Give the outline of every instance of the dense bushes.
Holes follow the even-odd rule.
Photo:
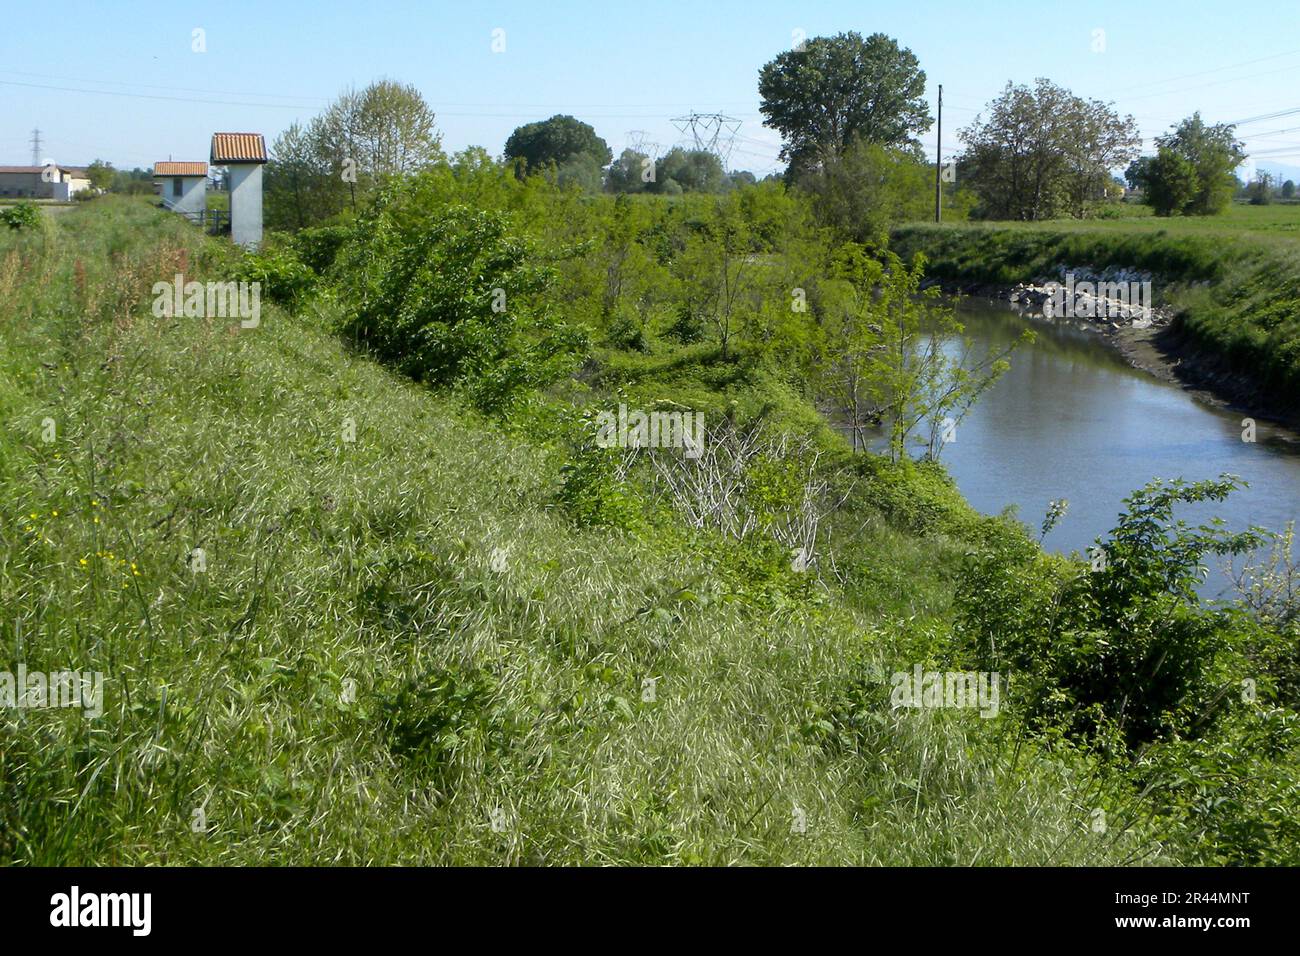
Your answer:
[[[571,370],[585,345],[583,332],[555,319],[542,295],[554,279],[550,270],[534,263],[530,243],[513,231],[505,215],[458,206],[445,209],[422,205],[418,188],[408,200],[388,193],[359,224],[360,241],[345,250],[336,266],[347,309],[346,331],[367,349],[415,379],[434,385],[461,387],[482,410],[500,414],[518,401],[527,391],[552,382]]]
[[[1214,727],[1226,689],[1248,676],[1247,648],[1239,630],[1217,612],[1200,609],[1193,587],[1204,555],[1243,552],[1260,541],[1252,532],[1230,535],[1211,525],[1192,530],[1172,517],[1175,504],[1222,499],[1237,485],[1228,478],[1191,484],[1156,481],[1134,493],[1108,541],[1095,550],[1088,565],[1068,565],[1040,553],[1029,539],[979,549],[970,555],[957,591],[958,635],[982,669],[1012,674],[1025,715],[1033,724],[1054,726],[1086,739],[1118,739],[1131,749],[1175,735],[1200,736]]]

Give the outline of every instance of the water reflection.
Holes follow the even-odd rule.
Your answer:
[[[984,513],[996,513],[1012,504],[1025,522],[1037,529],[1051,499],[1067,498],[1070,510],[1046,539],[1044,546],[1061,552],[1082,551],[1114,526],[1123,498],[1155,477],[1200,480],[1231,472],[1251,484],[1225,502],[1185,508],[1175,514],[1195,523],[1219,514],[1233,531],[1256,524],[1276,531],[1300,515],[1300,447],[1295,436],[1266,423],[1258,423],[1255,443],[1242,442],[1241,414],[1206,406],[1181,390],[1128,366],[1096,333],[1063,324],[1022,318],[1004,304],[968,299],[957,308],[974,346],[972,359],[1007,346],[1029,326],[1037,331],[1037,341],[1013,355],[1010,370],[979,402],[955,432],[957,440],[945,447],[942,458],[969,502]],[[1217,574],[1204,594],[1218,593],[1226,582]]]

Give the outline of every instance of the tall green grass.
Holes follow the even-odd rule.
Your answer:
[[[766,605],[731,587],[716,565],[721,544],[667,528],[653,537],[575,528],[555,505],[562,456],[544,434],[507,432],[344,348],[325,305],[295,316],[267,305],[255,330],[231,320],[153,317],[149,286],[180,271],[192,278],[228,278],[235,262],[229,247],[144,204],[101,199],[32,231],[0,236],[0,601],[0,669],[91,670],[105,674],[105,714],[93,720],[72,709],[0,711],[0,862],[27,864],[292,864],[699,863],[1077,864],[1159,859],[1161,851],[1137,826],[1093,833],[1094,808],[1122,798],[1100,791],[1089,766],[1013,736],[1012,724],[966,712],[889,711],[878,675],[936,653],[960,541],[900,528],[867,506],[858,596]],[[1120,805],[1111,820],[1137,820]]]

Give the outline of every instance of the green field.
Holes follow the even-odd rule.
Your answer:
[[[1147,206],[1127,202],[1114,208],[1114,214],[1088,219],[1058,219],[1033,222],[986,222],[977,220],[943,224],[955,228],[1003,228],[1030,231],[1124,233],[1140,235],[1152,234],[1172,236],[1202,236],[1244,238],[1285,241],[1300,239],[1300,203],[1275,202],[1267,205],[1253,206],[1244,202],[1234,202],[1221,214],[1213,216],[1188,216],[1156,217]]]

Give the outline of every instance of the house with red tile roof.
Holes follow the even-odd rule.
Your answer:
[[[208,163],[201,161],[168,161],[155,162],[153,172],[155,190],[165,207],[200,223],[206,211],[206,198],[208,178]]]

